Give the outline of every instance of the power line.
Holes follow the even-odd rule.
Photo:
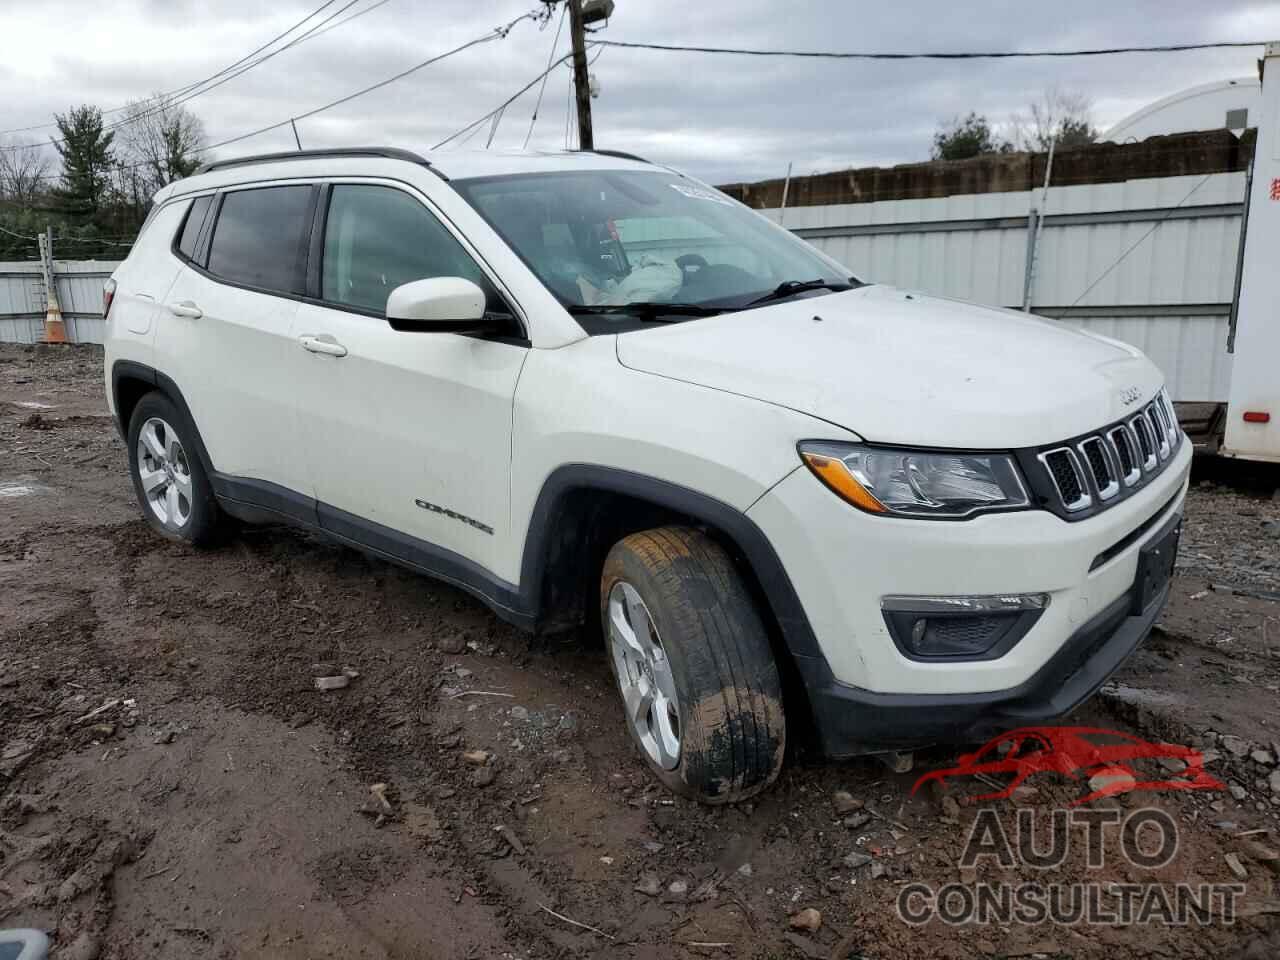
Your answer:
[[[237,142],[287,125],[293,121],[305,119],[352,100],[397,81],[415,72],[476,45],[506,37],[512,28],[524,20],[540,16],[538,10],[522,15],[506,24],[446,52],[424,60],[393,76],[321,106],[256,130],[209,145],[203,149],[211,150]],[[491,117],[492,112],[483,119]]]
[[[87,243],[111,246],[128,247],[133,246],[133,241],[123,242],[117,242],[106,238],[86,237],[54,236],[55,241],[63,243]]]
[[[503,38],[521,21],[535,18],[541,15],[539,11],[532,11],[514,19],[506,24],[450,50],[420,62],[395,75],[323,105],[258,129],[205,146],[203,150],[213,150],[286,126],[295,121],[305,119],[351,101],[365,94],[390,84],[428,66],[482,43]],[[147,161],[117,166],[117,170],[126,170],[148,165]],[[40,179],[59,179],[61,175],[49,175]],[[481,119],[489,119],[493,112]]]
[[[191,84],[142,100],[143,104],[180,95],[214,79],[235,68],[283,38],[336,1],[337,0],[327,0],[323,4],[287,29],[240,59],[206,78]],[[0,135],[48,128],[56,125],[56,123],[45,123],[21,128],[14,128],[0,131]],[[133,104],[126,104],[102,111],[103,115],[115,113],[128,109]]]
[[[320,29],[354,5],[360,0],[349,0],[343,6],[288,43],[241,67],[233,73],[229,73],[202,87],[164,102],[153,108],[144,111],[134,116],[118,122],[108,129],[119,127],[189,101],[222,85],[310,38]]]
[[[199,89],[187,88],[192,91],[163,102],[155,107],[118,122],[108,129],[113,129],[187,102],[216,88],[240,76],[270,59],[315,36],[319,30],[358,2],[360,0],[349,0],[342,7],[286,44],[243,66],[234,72],[221,77]]]
[[[0,232],[19,239],[30,240],[38,240],[38,237],[21,234],[7,229],[0,225]]]
[[[548,56],[548,71],[543,75],[542,82],[532,114],[529,127],[522,148],[527,148],[538,117],[538,113],[550,72],[551,62],[559,41],[568,7],[567,3],[561,9],[561,14],[551,49]]]
[[[103,237],[79,237],[57,236],[53,239],[59,242],[87,243],[108,246],[129,247],[133,245],[133,241],[125,242],[119,242]],[[21,234],[0,226],[0,232],[9,236],[30,241],[39,241],[40,237]],[[125,235],[115,235],[120,238]]]
[[[1212,49],[1257,47],[1266,45],[1261,41],[1231,41],[1204,43],[1066,50],[1000,51],[970,52],[851,52],[753,49],[606,40],[597,40],[600,46],[676,52],[827,59],[905,60],[918,59],[936,59],[943,60],[1083,57],[1135,53],[1165,53]]]
[[[485,147],[486,151],[490,148],[504,114],[506,110],[499,110],[493,119],[489,134],[486,140]]]
[[[244,63],[271,43],[265,45],[211,77],[173,92],[171,96],[152,98],[153,106],[144,109],[134,115],[103,126],[103,132],[111,131],[182,104],[208,92],[238,77],[278,55],[317,35],[319,30],[361,0],[348,0],[343,6],[284,45],[250,62]],[[4,145],[0,150],[16,151],[44,145],[40,144]],[[328,1],[293,28],[314,16],[336,0]],[[54,139],[49,142],[55,146],[64,143],[65,139]],[[341,22],[346,23],[367,10],[358,13]]]
[[[378,0],[370,6],[351,15],[351,16],[329,26],[318,30],[310,35],[307,39],[313,39],[367,14],[389,2],[389,0]]]
[[[497,107],[438,143],[431,147],[433,151],[440,148],[477,127],[501,112],[508,106],[539,82],[545,76],[553,71],[556,67],[572,58],[573,54],[569,53],[556,60],[545,70],[536,76],[513,95]]]
[[[280,34],[243,57],[214,74],[204,79],[151,99],[166,100],[184,96],[190,92],[222,77],[264,51],[336,2],[336,0],[327,1]],[[350,2],[288,43],[245,67],[246,70],[263,62],[281,52],[312,36],[323,26],[351,6]],[[127,104],[117,110],[129,109]],[[245,71],[241,70],[234,75],[238,76]]]

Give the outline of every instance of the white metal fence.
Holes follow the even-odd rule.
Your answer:
[[[119,264],[115,261],[54,261],[54,274],[59,302],[68,337],[74,342],[102,343],[103,339],[102,300],[103,284]],[[43,337],[47,300],[40,262],[0,262],[0,342],[34,343]]]
[[[1220,173],[1050,188],[1048,194],[1030,303],[1033,312],[1132,343],[1148,354],[1164,370],[1176,401],[1226,401],[1231,370],[1227,339],[1236,270],[1245,173]],[[1041,190],[789,208],[780,222],[867,279],[991,305],[1018,308],[1022,305],[1027,272],[1030,208],[1041,204]],[[775,221],[778,210],[763,210]]]

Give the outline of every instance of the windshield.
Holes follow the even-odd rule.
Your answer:
[[[657,304],[705,307],[707,313],[744,307],[759,299],[798,295],[806,290],[778,289],[783,283],[845,290],[853,282],[845,268],[725,195],[668,172],[618,170],[528,174],[455,181],[454,186],[503,237],[550,290],[576,315]]]

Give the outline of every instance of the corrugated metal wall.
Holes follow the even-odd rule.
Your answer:
[[[60,306],[68,336],[74,342],[102,343],[104,334],[101,310],[103,284],[120,263],[115,261],[54,261],[54,269]],[[34,343],[43,337],[46,306],[45,289],[39,262],[0,262],[0,342]]]
[[[1031,303],[1035,312],[1130,342],[1149,354],[1167,375],[1174,398],[1181,401],[1226,401],[1230,371],[1226,342],[1234,283],[1245,174],[1223,173],[1050,188]],[[1022,303],[1029,235],[1027,220],[1034,194],[1024,191],[786,209],[783,224],[843,263],[861,278],[987,304],[1018,308]],[[777,210],[761,211],[777,221]]]

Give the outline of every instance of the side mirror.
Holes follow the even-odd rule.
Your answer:
[[[395,330],[434,332],[471,332],[484,329],[486,297],[484,291],[472,281],[458,277],[441,277],[411,281],[392,290],[387,301],[385,314],[389,323]]]

